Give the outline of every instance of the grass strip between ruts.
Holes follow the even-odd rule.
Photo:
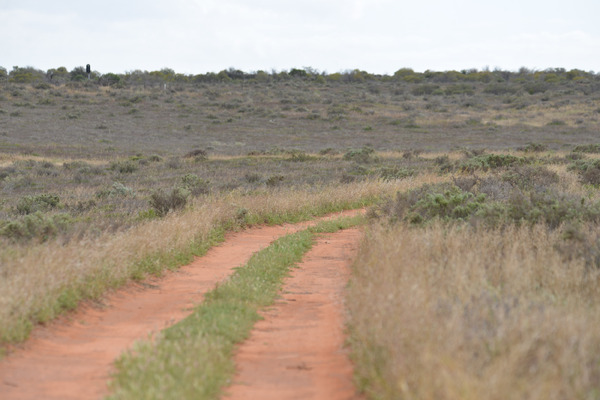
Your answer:
[[[229,383],[235,371],[235,366],[232,359],[234,346],[247,338],[255,322],[260,319],[259,310],[273,303],[291,267],[302,260],[303,256],[311,247],[317,233],[336,232],[362,223],[364,217],[358,216],[322,222],[312,228],[280,238],[267,248],[253,255],[246,265],[240,268],[227,280],[205,295],[204,301],[185,319],[161,332],[153,339],[138,342],[133,349],[123,354],[116,362],[117,370],[110,385],[113,392],[109,399],[165,399],[169,398],[186,399],[214,399],[219,397],[223,387]]]

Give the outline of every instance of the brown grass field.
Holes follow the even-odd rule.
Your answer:
[[[599,317],[600,223],[600,85],[595,75],[581,80],[552,80],[534,74],[505,81],[447,82],[434,75],[415,82],[404,79],[369,79],[357,82],[303,79],[185,84],[107,87],[86,83],[56,85],[0,84],[0,342],[7,344],[24,340],[33,326],[125,282],[171,266],[193,244],[210,242],[220,229],[243,229],[244,225],[307,218],[332,210],[371,205],[363,242],[347,294],[349,341],[352,349],[358,387],[372,399],[531,399],[595,399],[600,395],[600,322]],[[531,90],[533,84],[542,84],[544,90]]]

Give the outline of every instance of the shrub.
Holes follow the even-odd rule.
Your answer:
[[[288,159],[289,161],[296,162],[304,162],[311,161],[317,159],[313,156],[310,156],[310,155],[302,151],[293,151]]]
[[[585,184],[600,185],[600,160],[594,159],[596,160],[577,160],[573,163],[568,166],[567,169],[577,171],[580,181]]]
[[[187,190],[192,195],[196,196],[202,194],[206,194],[210,192],[210,181],[206,180],[200,178],[194,174],[190,173],[185,175],[181,179],[181,188]]]
[[[422,84],[415,87],[411,90],[411,93],[416,96],[428,95],[432,95],[433,94],[440,89],[439,85],[429,84]]]
[[[326,148],[319,151],[319,155],[325,156],[326,155],[334,155],[338,154],[338,151],[330,147]]]
[[[379,174],[383,180],[388,181],[402,179],[413,176],[415,175],[415,171],[411,169],[394,166],[392,167],[385,167],[381,168]]]
[[[63,213],[52,215],[44,215],[42,212],[38,211],[34,213],[27,215],[21,219],[7,222],[0,226],[0,235],[15,241],[25,241],[33,239],[37,239],[41,241],[45,241],[52,237],[56,236],[57,234],[66,232],[68,228],[72,223],[72,219],[70,215]]]
[[[559,177],[557,173],[548,169],[548,168],[541,166],[517,166],[511,168],[501,176],[503,180],[512,184],[513,185],[522,189],[535,189],[539,188],[543,189],[548,187],[553,184],[558,183]]]
[[[207,155],[208,155],[207,151],[202,149],[196,149],[189,152],[184,155],[184,158],[194,158],[197,160],[203,160],[207,159]]]
[[[464,172],[469,172],[471,173],[480,170],[485,171],[515,165],[522,165],[528,162],[526,159],[512,155],[492,154],[485,154],[483,155],[475,156],[463,162],[459,165],[459,169]]]
[[[474,94],[474,90],[473,86],[466,84],[454,84],[456,85],[451,85],[447,86],[444,90],[445,95],[458,95],[463,94],[468,95],[472,95]]]
[[[162,161],[162,157],[158,155],[155,154],[148,157],[148,161],[153,162],[158,162]]]
[[[170,193],[166,193],[161,189],[154,192],[151,196],[149,201],[150,205],[155,211],[157,215],[161,217],[167,215],[170,211],[184,208],[187,202],[190,192],[182,188],[173,188]]]
[[[514,94],[518,91],[518,87],[513,87],[506,83],[491,83],[484,88],[483,92],[487,94],[499,95]]]
[[[244,175],[244,179],[249,183],[255,183],[260,181],[261,180],[261,176],[259,174],[253,173],[247,173]]]
[[[347,161],[354,161],[360,163],[368,163],[374,161],[374,149],[367,146],[360,149],[355,149],[351,150],[344,154],[343,159]]]
[[[274,187],[279,185],[284,181],[285,177],[282,175],[273,175],[266,180],[266,185],[270,187]]]
[[[130,160],[125,160],[127,161],[122,161],[112,162],[109,168],[109,169],[123,174],[128,173],[132,173],[138,170],[138,166],[134,161]]]
[[[543,144],[537,143],[529,143],[524,147],[520,148],[519,150],[530,153],[538,152],[542,152],[548,150],[548,146]]]
[[[586,145],[578,145],[573,148],[573,152],[580,153],[600,153],[600,144],[588,144]]]
[[[57,207],[60,201],[59,197],[55,195],[45,194],[39,194],[41,195],[30,196],[26,196],[20,199],[16,206],[17,213],[23,215],[34,213],[40,211],[47,211]]]
[[[167,162],[167,167],[171,168],[172,169],[178,169],[182,168],[182,162],[180,158],[178,157],[171,157]]]
[[[528,224],[543,223],[550,229],[555,229],[566,223],[575,222],[597,222],[600,218],[600,203],[587,203],[579,197],[561,193],[549,187],[542,191],[529,191],[516,188],[505,181],[492,177],[481,180],[472,176],[470,182],[462,182],[458,184],[471,189],[465,190],[457,185],[447,183],[423,186],[406,193],[399,193],[395,200],[389,201],[370,213],[370,215],[384,215],[391,221],[406,221],[413,224],[424,224],[433,219],[439,219],[447,221],[467,221],[475,226],[492,227],[504,226],[508,224]],[[491,187],[500,188],[494,195],[490,195]],[[497,194],[504,191],[501,196]]]
[[[409,150],[405,151],[402,155],[402,158],[409,160],[411,159],[418,158],[419,156],[422,152],[422,150],[416,149],[411,149],[413,150]]]

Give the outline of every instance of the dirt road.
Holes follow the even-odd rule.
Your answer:
[[[189,314],[192,306],[202,301],[203,294],[211,290],[216,284],[231,275],[235,267],[245,264],[252,254],[267,246],[278,237],[306,228],[310,223],[254,228],[228,235],[224,243],[212,249],[203,257],[196,259],[193,263],[159,279],[151,279],[141,284],[133,284],[106,297],[102,307],[88,305],[46,326],[34,330],[31,339],[14,352],[0,362],[0,398],[5,399],[96,399],[108,394],[107,383],[114,360],[137,340],[180,320]]]
[[[286,281],[281,297],[274,306],[262,313],[264,319],[256,323],[249,339],[240,346],[236,356],[237,374],[231,387],[226,390],[228,400],[247,399],[275,400],[292,399],[311,399],[338,400],[358,398],[352,381],[352,366],[344,348],[343,291],[350,274],[350,264],[357,250],[360,233],[355,228],[326,236],[320,239]]]

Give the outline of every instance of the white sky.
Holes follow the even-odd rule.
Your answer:
[[[151,71],[167,67],[184,74],[215,72],[232,67],[248,72],[310,67],[331,73],[357,68],[373,73],[390,74],[403,67],[440,71],[478,68],[516,70],[523,66],[538,70],[558,67],[600,72],[600,0],[333,0],[62,0],[0,0],[0,65],[10,70],[15,66],[31,66],[43,70],[64,66],[69,69],[89,63],[96,71],[121,73],[138,69]]]

